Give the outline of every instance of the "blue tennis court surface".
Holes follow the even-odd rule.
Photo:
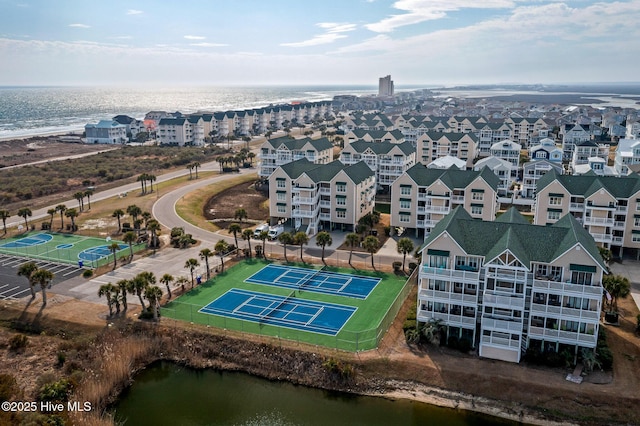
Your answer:
[[[52,240],[53,236],[46,234],[36,234],[36,235],[25,237],[15,241],[10,242],[0,245],[0,248],[4,248],[11,249],[35,246],[46,243],[51,240]]]
[[[294,329],[319,333],[335,336],[358,308],[328,303],[281,296],[232,288],[200,310],[199,312]]]
[[[96,260],[112,255],[112,251],[108,245],[99,246],[90,248],[84,250],[78,254],[78,259],[86,261],[92,261]],[[128,245],[120,244],[118,251],[126,249]]]
[[[368,277],[295,267],[271,264],[266,266],[244,281],[245,282],[296,289],[321,293],[338,295],[362,299],[366,299],[369,294],[381,280],[378,278]]]

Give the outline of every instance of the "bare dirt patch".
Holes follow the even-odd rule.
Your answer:
[[[33,162],[47,160],[81,154],[99,152],[112,147],[107,147],[102,145],[60,142],[57,136],[51,136],[49,137],[38,137],[22,140],[10,140],[0,141],[0,168],[5,167],[25,164]]]
[[[228,189],[210,198],[205,204],[203,214],[207,220],[228,219],[230,221],[216,221],[216,225],[222,228],[226,228],[232,223],[238,223],[233,220],[236,210],[242,208],[247,212],[249,221],[263,221],[269,218],[269,212],[268,205],[264,202],[269,199],[265,194],[255,189],[253,182],[238,185]]]

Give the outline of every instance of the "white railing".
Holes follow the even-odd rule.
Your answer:
[[[583,295],[602,296],[603,292],[602,287],[598,285],[596,286],[589,286],[577,284],[552,281],[548,281],[535,279],[533,281],[533,286],[534,290],[554,290],[566,295]]]
[[[421,278],[447,278],[451,280],[462,280],[477,284],[480,276],[479,272],[466,271],[449,269],[437,268],[427,266],[423,266],[421,273]]]
[[[330,188],[326,187],[320,187],[319,189],[319,193],[325,195],[330,195],[331,193],[331,192]]]
[[[465,197],[462,195],[454,195],[451,197],[451,201],[455,203],[464,203]]]
[[[301,204],[312,205],[316,205],[319,198],[317,194],[315,197],[306,197],[294,196],[292,200],[293,204]]]
[[[612,218],[590,217],[584,217],[584,224],[587,225],[606,225],[610,226],[614,224],[614,219]]]
[[[612,242],[613,237],[612,234],[594,233],[590,233],[592,237],[593,237],[596,242]]]
[[[424,212],[427,213],[439,213],[448,214],[450,211],[450,206],[438,206],[428,205],[424,207]]]
[[[537,336],[545,338],[552,338],[555,340],[563,340],[572,343],[586,343],[595,345],[598,337],[594,334],[582,333],[550,329],[542,327],[531,326],[529,329],[529,336]]]
[[[612,239],[612,243],[619,244],[623,244],[623,242],[624,238],[619,236],[613,236]]]
[[[315,211],[306,210],[294,209],[292,213],[292,217],[296,218],[297,217],[314,217],[315,215]]]
[[[615,221],[613,225],[614,228],[620,229],[624,229],[625,227],[625,222],[623,221]]]
[[[495,346],[496,347],[512,349],[518,351],[520,347],[520,340],[513,340],[499,337],[491,336],[482,336],[482,344],[487,345]]]
[[[616,212],[620,212],[622,213],[627,212],[628,208],[628,206],[620,205],[619,204],[616,208]]]
[[[434,301],[440,301],[445,303],[454,302],[462,302],[474,305],[474,307],[477,303],[477,295],[458,293],[446,291],[433,290],[429,289],[421,289],[419,293],[419,299],[426,299]]]
[[[518,333],[522,333],[523,323],[519,321],[510,321],[497,319],[487,318],[482,318],[482,323],[481,327],[484,329],[488,329],[500,331],[506,331]]]
[[[320,200],[319,202],[319,206],[322,207],[331,207],[331,202],[329,201],[324,200]]]
[[[584,208],[584,203],[570,203],[570,210],[575,211],[582,211]]]
[[[331,214],[329,213],[320,213],[319,218],[321,220],[330,221],[331,219]]]
[[[533,303],[531,306],[531,311],[534,312],[544,314],[550,314],[578,319],[588,320],[594,322],[599,322],[599,312],[593,311],[557,306]]]
[[[489,293],[488,294],[486,290],[483,296],[483,302],[485,305],[489,305],[509,308],[513,308],[524,309],[524,295],[511,297],[507,296],[502,296]]]
[[[258,156],[262,159],[264,159],[275,160],[277,158],[276,154],[261,154]]]
[[[427,322],[432,319],[436,320],[440,320],[444,322],[449,325],[454,325],[465,326],[468,328],[475,327],[476,322],[475,318],[458,315],[451,315],[447,313],[436,312],[425,310],[419,310],[417,316],[418,321]]]

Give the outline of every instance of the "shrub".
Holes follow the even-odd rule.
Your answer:
[[[468,353],[473,347],[473,343],[472,345],[471,339],[465,338],[460,338],[458,344],[458,348],[461,352],[466,353]]]
[[[406,319],[409,320],[416,320],[417,316],[416,312],[417,310],[417,303],[413,303],[411,307],[409,309],[407,313]]]
[[[402,266],[402,262],[397,261],[393,261],[392,264],[394,271],[398,271],[400,270]]]
[[[57,354],[57,361],[56,365],[61,368],[64,364],[66,360],[66,353],[63,351],[59,351]]]
[[[413,262],[410,262],[408,265],[409,271],[412,272],[413,272],[414,269],[418,266],[417,263]]]
[[[93,271],[90,269],[85,269],[82,274],[83,277],[89,279],[87,278],[91,278],[93,275]]]
[[[459,344],[459,340],[457,336],[454,336],[452,335],[448,337],[447,342],[447,346],[450,348],[455,349],[459,349],[460,345]]]
[[[638,314],[636,318],[637,321],[636,330],[637,333],[640,333],[640,314]]]
[[[71,383],[68,379],[63,378],[57,381],[43,385],[40,390],[38,398],[41,401],[64,402],[67,401],[69,395],[73,387]]]
[[[0,374],[0,401],[6,401],[10,400],[13,396],[17,394],[19,390],[15,377],[9,374]]]
[[[414,319],[407,319],[403,324],[403,331],[406,333],[407,330],[412,329],[417,329],[417,321]]]
[[[355,371],[352,365],[343,363],[339,360],[332,357],[330,357],[322,364],[325,369],[330,373],[334,379],[349,380],[355,375]]]
[[[385,226],[384,228],[384,232],[385,236],[389,237],[391,233],[391,227],[389,226]]]
[[[15,352],[21,351],[25,349],[28,344],[28,338],[26,335],[22,334],[14,334],[9,340],[9,350]]]
[[[611,351],[608,347],[602,347],[597,349],[597,358],[599,362],[602,369],[605,370],[610,370],[613,365],[613,355]]]

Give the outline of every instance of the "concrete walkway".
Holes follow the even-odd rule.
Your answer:
[[[621,275],[627,277],[631,284],[631,296],[640,311],[640,261],[626,259],[621,263],[611,263],[610,268],[612,273]]]

